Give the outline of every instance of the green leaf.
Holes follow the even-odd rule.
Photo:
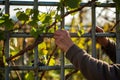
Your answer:
[[[30,72],[25,75],[25,80],[34,80],[34,76],[33,72],[30,71]]]
[[[37,21],[31,20],[33,21],[28,22],[28,26],[29,25],[33,27],[39,26],[38,25]]]
[[[38,34],[40,34],[45,33],[46,27],[47,26],[42,26],[37,29]]]
[[[0,20],[0,27],[3,27],[3,23],[4,25],[5,20],[1,19]]]
[[[49,14],[44,13],[39,16],[39,19],[43,24],[47,23],[51,23],[52,21],[52,16]]]
[[[8,14],[4,14],[3,17],[4,19],[8,19],[9,17],[9,15]]]
[[[0,19],[0,24],[2,24],[6,21],[5,20]]]
[[[0,30],[0,40],[4,40],[5,38],[4,33],[5,32]]]
[[[58,2],[58,5],[57,10],[60,11],[62,6],[63,6],[63,4],[61,0],[59,4]]]
[[[31,31],[30,32],[31,35],[36,38],[38,37],[38,34],[36,28],[32,27]]]
[[[5,26],[6,28],[6,30],[10,30],[13,29],[14,25],[13,21],[11,18],[10,19],[8,14],[4,14],[0,19],[0,26]]]
[[[74,9],[79,7],[81,0],[64,0],[65,2],[65,6],[69,8],[70,9]]]
[[[18,20],[22,21],[26,21],[29,20],[29,16],[24,13],[24,12],[18,11],[16,14],[16,18],[17,16]]]
[[[32,19],[36,21],[39,21],[38,17],[39,13],[39,11],[37,10],[33,10],[33,14]]]
[[[49,66],[54,66],[55,65],[55,61],[53,57],[50,59]]]
[[[47,15],[44,20],[43,23],[48,23],[52,21],[52,19],[50,15]]]
[[[39,19],[42,23],[44,20],[46,15],[47,14],[43,13],[39,15]]]
[[[46,43],[44,42],[43,42],[39,44],[38,47],[39,50],[46,49],[47,47]]]
[[[51,11],[50,10],[50,15],[53,16],[55,15],[55,10]]]
[[[58,22],[62,20],[60,15],[56,15],[56,21]]]
[[[33,14],[33,10],[29,8],[27,8],[25,12],[27,14],[25,15],[29,15]]]
[[[12,30],[14,26],[14,24],[12,20],[13,19],[10,19],[6,20],[4,24],[6,28],[6,30]]]
[[[77,34],[79,37],[84,34],[84,30],[79,30],[77,33]]]

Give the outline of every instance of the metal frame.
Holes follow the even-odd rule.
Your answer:
[[[96,46],[95,48],[96,43],[95,38],[98,36],[107,37],[105,36],[110,37],[116,37],[117,43],[116,56],[117,54],[117,63],[120,63],[120,31],[116,30],[118,31],[115,33],[95,33],[96,21],[96,7],[115,7],[115,4],[113,3],[102,3],[98,5],[97,6],[94,2],[92,5],[88,5],[87,7],[91,7],[92,11],[92,34],[86,33],[88,34],[83,34],[81,37],[91,37],[92,39],[92,49],[93,47],[92,52],[93,53],[92,56],[96,58],[97,58],[97,54],[93,54],[96,53]],[[61,58],[61,65],[59,66],[37,66],[38,54],[38,49],[36,46],[34,50],[36,54],[34,56],[34,64],[36,65],[32,66],[10,66],[8,62],[8,64],[9,65],[4,68],[1,68],[0,66],[0,70],[1,69],[5,70],[5,80],[10,80],[9,78],[9,74],[11,70],[32,70],[37,69],[36,73],[35,80],[38,80],[38,70],[61,70],[61,80],[64,80],[64,76],[65,72],[64,74],[65,69],[70,69],[75,68],[71,65],[65,65],[64,62],[64,54],[62,51]],[[5,5],[5,13],[9,14],[9,9],[10,5],[14,5],[29,6],[34,6],[34,9],[38,9],[38,6],[57,6],[57,3],[59,2],[38,2],[38,0],[30,1],[12,1],[6,0],[4,1],[0,1],[0,5]],[[10,55],[9,56],[10,51],[9,44],[9,39],[13,37],[19,38],[20,37],[28,38],[29,37],[33,37],[28,33],[6,33],[6,35],[5,35],[7,38],[5,42],[5,56],[7,59]],[[118,11],[116,14],[116,19],[119,20],[120,20],[120,15]],[[49,38],[53,37],[53,34],[52,33],[50,34],[46,34],[45,37],[51,37]],[[73,33],[69,34],[73,37],[79,37],[79,36],[76,35],[78,34]],[[64,23],[64,19],[61,23],[61,27],[62,26],[66,25]],[[64,13],[64,8],[62,8],[61,13],[62,16]],[[87,3],[81,3],[80,6],[82,6]],[[41,36],[44,36],[44,34],[41,34]]]

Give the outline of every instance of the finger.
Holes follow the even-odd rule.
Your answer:
[[[103,32],[103,29],[100,27],[96,27],[96,31],[99,32]]]
[[[57,36],[62,35],[60,34],[64,31],[61,30],[57,30],[54,34],[55,35],[59,35]]]
[[[57,39],[59,39],[59,36],[54,36],[55,41]]]
[[[70,34],[65,30],[59,30],[55,32],[54,35],[55,36],[68,36]]]

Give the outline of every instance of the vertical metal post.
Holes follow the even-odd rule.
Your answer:
[[[24,66],[26,64],[24,63],[26,54],[23,54],[21,58],[22,58],[22,66]],[[23,40],[23,50],[25,48],[26,44],[25,37]],[[22,80],[23,80],[25,75],[24,71],[23,70],[21,76]]]
[[[95,31],[96,25],[96,12],[95,7],[96,9],[95,4],[96,3],[93,3],[91,9],[92,7],[92,56],[96,58],[97,58],[96,51],[96,40],[95,35],[96,29]]]
[[[38,47],[35,47],[34,52],[35,50],[34,58],[34,62],[35,74],[35,80],[38,80],[38,64],[37,66],[38,60]]]
[[[34,52],[35,50],[34,58],[34,62],[35,74],[35,80],[38,80],[38,64],[37,66],[38,60],[38,47],[39,46],[35,47]],[[37,10],[38,10],[38,0],[34,0],[34,9]]]
[[[62,52],[61,57],[61,80],[65,80],[64,73],[64,52]],[[65,23],[64,18],[61,22],[61,28],[64,28]],[[62,6],[61,9],[61,15],[64,15],[64,6]]]
[[[34,0],[34,9],[38,10],[38,0]]]
[[[8,58],[9,56],[10,49],[9,48],[9,32],[7,32],[5,36],[6,36],[5,45],[5,57]],[[8,66],[5,67],[5,80],[9,80],[9,71],[10,73],[9,68],[9,63],[8,61]],[[5,0],[5,13],[8,14],[9,14],[9,0]],[[5,29],[6,31],[6,28]]]
[[[116,27],[116,63],[120,63],[120,23],[118,23],[118,25]],[[117,7],[116,10],[116,21],[119,21],[120,19],[120,11],[117,10]]]
[[[9,6],[10,8],[9,4],[9,0],[5,0],[5,13],[8,14],[9,14]]]

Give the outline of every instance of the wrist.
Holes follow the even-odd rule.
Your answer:
[[[106,47],[108,45],[109,41],[109,39],[108,38],[104,38],[104,40],[102,46]]]
[[[75,43],[71,43],[67,45],[64,51],[66,53],[74,44]]]

